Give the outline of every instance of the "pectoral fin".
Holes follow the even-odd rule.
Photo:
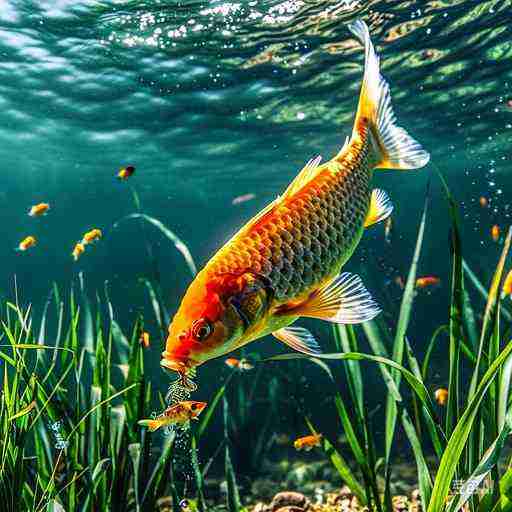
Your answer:
[[[312,334],[307,329],[300,327],[293,327],[286,327],[272,333],[272,335],[293,349],[309,355],[317,355],[321,353],[320,347]]]
[[[330,282],[313,292],[307,301],[287,311],[287,314],[316,318],[336,323],[349,324],[361,323],[372,319],[381,312],[380,308],[368,292],[358,275],[347,273],[342,273]]]
[[[364,225],[365,228],[384,220],[392,213],[393,209],[392,203],[387,193],[380,189],[374,189],[372,192],[370,206]]]

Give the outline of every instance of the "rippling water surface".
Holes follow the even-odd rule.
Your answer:
[[[417,172],[379,172],[375,181],[389,192],[395,205],[393,244],[385,244],[381,227],[370,231],[347,268],[357,271],[362,261],[371,275],[371,287],[394,318],[399,294],[392,281],[405,272],[411,255],[426,184],[436,166],[445,173],[455,196],[462,204],[465,256],[485,279],[490,275],[500,247],[489,236],[490,225],[510,222],[512,103],[512,6],[510,1],[455,0],[409,1],[254,1],[234,2],[3,0],[0,15],[0,157],[2,164],[0,195],[4,230],[0,259],[3,264],[2,289],[10,293],[15,272],[25,300],[40,304],[53,280],[67,286],[83,270],[92,290],[109,280],[116,306],[126,323],[147,303],[137,279],[154,270],[145,250],[145,235],[154,240],[154,256],[171,313],[190,278],[181,257],[166,240],[135,223],[109,230],[117,219],[135,210],[130,189],[113,178],[121,164],[134,164],[138,170],[131,182],[139,194],[144,210],[169,225],[189,246],[199,265],[243,222],[276,196],[309,158],[321,153],[326,160],[337,150],[350,131],[362,74],[363,51],[347,30],[347,21],[362,16],[368,23],[386,75],[400,122],[431,151],[434,165]],[[445,287],[417,298],[421,307],[414,320],[413,336],[420,347],[440,319],[446,318],[448,262],[448,223],[444,198],[434,178],[431,215],[420,273],[441,275]],[[75,265],[69,257],[73,244],[86,229],[98,226],[106,232],[105,240]],[[46,199],[53,205],[49,216],[35,221],[25,214],[30,204]],[[26,234],[36,234],[41,242],[30,255],[16,254],[13,249]],[[489,199],[489,207],[483,210],[478,203],[480,195]],[[155,342],[154,357],[156,366],[160,347]]]

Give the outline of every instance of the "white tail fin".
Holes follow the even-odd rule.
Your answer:
[[[360,41],[365,47],[365,69],[354,129],[353,137],[357,135],[361,122],[366,119],[369,123],[369,128],[377,153],[377,162],[374,167],[392,169],[415,169],[423,167],[429,162],[430,156],[428,152],[402,128],[397,126],[395,117],[392,107],[389,86],[379,72],[379,60],[373,47],[367,25],[361,20],[357,20],[349,25],[349,29]]]

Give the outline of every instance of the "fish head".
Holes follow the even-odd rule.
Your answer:
[[[251,274],[222,274],[211,277],[203,270],[192,283],[186,293],[178,310],[169,327],[165,350],[162,355],[161,366],[186,376],[189,370],[213,358],[221,356],[237,348],[250,338],[251,333],[266,311],[270,296],[264,281]]]
[[[194,401],[182,401],[181,404],[188,414],[191,419],[197,419],[198,417],[208,404],[206,402]]]

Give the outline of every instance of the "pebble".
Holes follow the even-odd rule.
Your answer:
[[[271,512],[298,512],[302,512],[307,510],[309,506],[310,502],[303,494],[296,492],[288,491],[284,491],[286,492],[281,492],[275,495],[270,505]],[[289,510],[283,510],[283,509],[293,507]]]

